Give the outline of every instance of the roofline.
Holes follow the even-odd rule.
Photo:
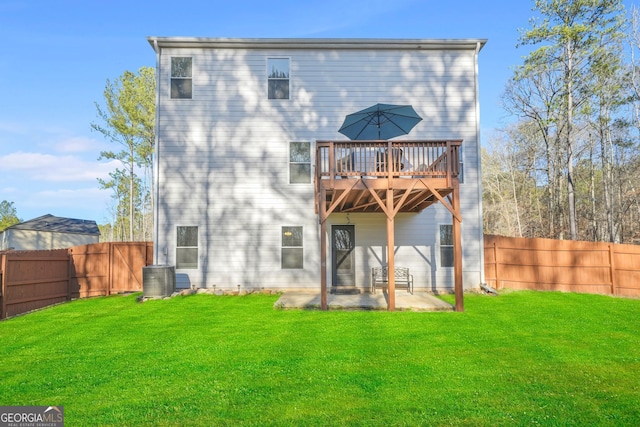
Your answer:
[[[60,217],[49,214],[46,214],[41,216],[14,224],[1,231],[3,232],[9,230],[13,231],[17,230],[28,231],[42,232],[57,233],[76,234],[92,236],[101,235],[97,222],[94,220],[79,219],[75,218]],[[50,220],[54,222],[61,220],[69,220],[77,223],[82,222],[82,224],[95,224],[97,232],[72,231],[64,230],[50,230],[39,228],[37,228],[38,223],[43,220]]]
[[[160,37],[150,36],[146,38],[154,49],[169,48],[205,48],[228,49],[322,49],[341,50],[370,49],[417,50],[480,50],[486,43],[488,39],[388,39],[356,38],[352,39],[346,38],[216,38],[194,37]]]
[[[6,231],[16,232],[17,231],[25,231],[42,233],[46,233],[71,234],[76,235],[97,236],[101,236],[101,232],[99,230],[95,233],[85,232],[67,231],[47,230],[29,228],[5,228],[0,234]]]

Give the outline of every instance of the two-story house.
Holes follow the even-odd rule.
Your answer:
[[[486,40],[310,39],[247,39],[148,37],[157,57],[157,106],[155,188],[155,264],[175,265],[178,287],[232,289],[321,290],[326,307],[326,292],[370,290],[372,267],[409,267],[416,291],[456,291],[456,307],[462,309],[462,289],[478,288],[483,280],[483,249],[478,86],[478,55]],[[347,115],[379,103],[411,106],[422,119],[409,133],[389,139],[352,140],[338,132]],[[389,307],[393,310],[394,278],[389,275]],[[391,153],[403,153],[397,163]]]

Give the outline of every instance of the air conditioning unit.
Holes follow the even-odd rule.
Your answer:
[[[174,266],[160,265],[151,265],[143,267],[143,293],[144,297],[163,297],[170,296],[175,290],[176,279]]]

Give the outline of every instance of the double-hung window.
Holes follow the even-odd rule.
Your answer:
[[[307,183],[311,183],[311,146],[310,142],[290,142],[289,149],[289,183],[294,184]]]
[[[192,57],[171,57],[171,98],[180,99],[192,99]]]
[[[439,227],[440,237],[440,267],[454,267],[454,251],[453,242],[452,225],[442,225],[442,223]]]
[[[289,99],[290,95],[290,62],[289,58],[268,58],[267,61],[268,98],[269,99]]]
[[[176,269],[198,269],[198,226],[177,226],[176,259]]]
[[[282,233],[281,264],[281,269],[303,269],[303,257],[304,253],[303,248],[303,226],[282,226]]]

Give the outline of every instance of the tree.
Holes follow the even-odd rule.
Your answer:
[[[510,139],[518,139],[529,143],[529,151],[542,153],[536,155],[534,179],[540,186],[546,189],[546,210],[548,214],[546,231],[542,232],[542,237],[555,237],[560,233],[557,218],[561,216],[561,209],[559,205],[561,189],[560,185],[564,152],[559,140],[563,122],[559,115],[558,106],[561,95],[561,84],[557,80],[553,71],[550,67],[541,65],[535,71],[531,69],[526,70],[522,67],[516,70],[516,75],[513,81],[509,82],[502,98],[504,108],[509,112],[523,119],[518,125],[507,130]],[[544,177],[538,177],[538,172],[543,173]]]
[[[613,160],[614,138],[621,126],[626,126],[626,121],[615,118],[620,116],[620,110],[629,103],[627,79],[623,68],[621,40],[606,46],[594,53],[591,68],[591,79],[590,92],[592,96],[592,101],[586,111],[591,113],[589,138],[592,151],[599,145],[599,150],[602,186],[606,220],[607,238],[610,242],[616,242],[616,227],[614,219],[613,186]],[[595,197],[592,196],[592,204],[595,204]]]
[[[148,196],[138,193],[143,189],[149,192],[149,185],[141,185],[136,172],[140,167],[144,169],[146,178],[151,175],[146,172],[152,169],[155,134],[155,69],[148,67],[141,67],[137,74],[127,71],[113,82],[108,80],[104,92],[106,107],[96,104],[97,114],[103,123],[92,123],[90,128],[101,133],[109,140],[122,146],[120,151],[103,151],[99,159],[115,159],[121,162],[124,168],[111,175],[111,180],[99,182],[103,189],[112,189],[116,191],[115,197],[122,203],[127,202],[128,240],[134,240],[136,228],[136,216],[143,215],[140,211],[141,206],[136,204],[136,200],[147,200]],[[114,223],[123,222],[121,209],[117,208],[118,217],[114,218]],[[123,179],[126,185],[123,190]]]
[[[9,202],[4,199],[0,204],[0,232],[7,228],[13,225],[21,222],[22,220],[18,218],[16,209],[13,202]]]
[[[567,199],[570,235],[571,239],[578,239],[576,211],[574,166],[576,151],[576,140],[575,117],[589,97],[588,84],[594,54],[613,40],[617,39],[623,25],[622,0],[535,0],[535,8],[543,17],[542,21],[531,20],[531,29],[522,32],[520,36],[520,45],[542,45],[529,53],[519,74],[526,77],[536,73],[542,68],[551,67],[562,86],[562,93],[558,104],[563,122],[562,132],[557,132],[562,139],[566,153],[564,165],[566,176]]]
[[[482,175],[484,229],[486,233],[524,237],[535,237],[543,235],[546,226],[541,207],[541,196],[544,196],[544,186],[538,185],[539,180],[537,169],[540,155],[538,147],[529,140],[539,137],[539,130],[532,120],[510,128],[498,135],[488,138],[488,147],[482,151],[483,177]]]

